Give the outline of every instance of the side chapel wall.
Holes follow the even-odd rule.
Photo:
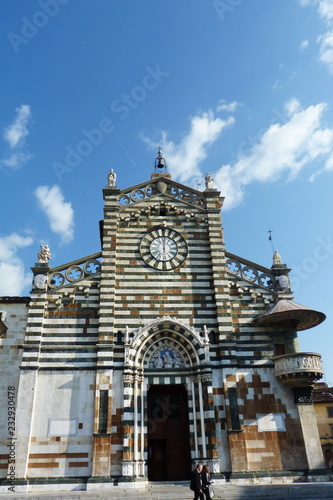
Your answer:
[[[15,411],[16,406],[20,373],[19,367],[21,363],[23,350],[22,348],[24,341],[27,321],[29,298],[27,297],[0,300],[0,309],[2,322],[6,329],[2,333],[0,339],[1,360],[0,367],[0,398],[1,402],[0,409],[0,478],[5,478],[7,474],[9,453],[8,443],[8,439],[12,430],[16,431],[17,419],[10,412]]]

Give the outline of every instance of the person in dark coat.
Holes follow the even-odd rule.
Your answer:
[[[204,494],[206,498],[206,500],[212,500],[210,494],[209,487],[212,483],[212,481],[210,479],[210,470],[208,466],[206,465],[204,465],[202,469],[201,475],[202,479],[202,489]]]
[[[198,500],[198,497],[200,500],[204,500],[204,497],[202,487],[202,478],[201,474],[202,468],[202,464],[198,463],[195,469],[192,471],[191,476],[191,480],[190,489],[195,492],[194,493],[194,500]]]

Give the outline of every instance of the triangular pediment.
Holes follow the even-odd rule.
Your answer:
[[[206,209],[206,198],[202,192],[176,182],[167,177],[161,175],[148,181],[120,191],[119,198],[119,204],[124,207],[128,207],[138,203],[143,203],[143,204],[155,202],[160,200],[169,201],[174,203],[178,201],[186,205],[197,208]]]

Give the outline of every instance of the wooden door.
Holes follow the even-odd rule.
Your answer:
[[[162,385],[150,387],[148,395],[148,479],[154,481],[165,481],[189,479],[191,470],[189,435],[187,392],[184,387],[175,385],[166,386]]]

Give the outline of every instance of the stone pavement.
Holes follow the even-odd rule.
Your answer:
[[[188,483],[150,483],[146,488],[138,489],[116,487],[107,491],[95,490],[97,491],[79,491],[40,493],[36,492],[32,493],[1,494],[0,499],[13,500],[21,500],[25,499],[36,500],[129,500],[192,500],[193,496]],[[214,500],[247,500],[252,499],[271,500],[317,500],[328,499],[333,500],[333,482],[328,482],[324,483],[302,483],[271,485],[236,485],[228,483],[214,487],[215,493]]]

